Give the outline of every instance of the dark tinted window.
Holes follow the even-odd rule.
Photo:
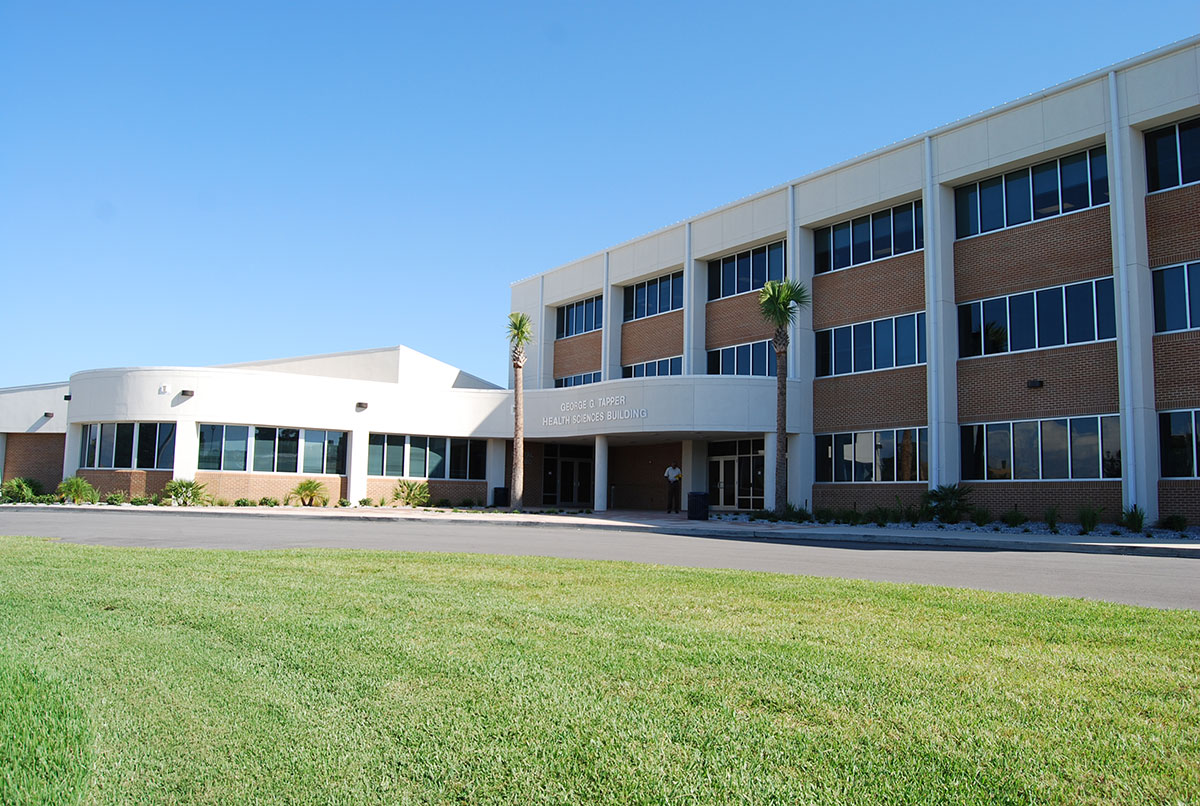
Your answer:
[[[955,189],[956,237],[961,238],[979,233],[978,214],[978,196],[976,184]]]
[[[1121,464],[1121,444],[1119,416],[1107,416],[1100,418],[1101,428],[1102,464],[1102,474],[1104,478],[1120,478],[1122,473]]]
[[[1178,130],[1179,142],[1181,178],[1183,183],[1200,181],[1200,118],[1179,125]]]
[[[219,425],[201,425],[199,431],[199,438],[198,469],[205,470],[220,470],[221,446],[223,427]]]
[[[1089,155],[1091,183],[1091,204],[1096,205],[1109,203],[1109,196],[1106,151],[1104,147],[1090,150]]]
[[[384,465],[385,435],[373,433],[369,435],[368,444],[368,475],[373,476],[382,476]]]
[[[254,471],[261,472],[270,472],[274,470],[276,434],[276,428],[255,427],[255,439],[253,466]]]
[[[1067,333],[1067,343],[1077,343],[1095,340],[1095,309],[1092,283],[1082,283],[1066,287]]]
[[[247,463],[249,436],[249,426],[225,426],[224,438],[223,465],[223,470],[230,470],[243,471],[247,469]]]
[[[405,471],[405,437],[401,435],[386,435],[386,461],[383,473],[388,476],[403,476]]]
[[[736,293],[737,284],[736,279],[736,258],[731,256],[723,259],[722,264],[722,273],[721,296],[730,296]]]
[[[1011,443],[1011,432],[1009,423],[1001,424],[990,424],[986,426],[987,454],[987,464],[986,471],[988,480],[1010,480],[1012,476]]]
[[[175,423],[158,423],[158,445],[156,465],[157,469],[172,469],[173,465],[175,434]]]
[[[641,318],[647,316],[647,290],[645,284],[638,284],[635,288],[634,318]]]
[[[1026,293],[1009,297],[1009,349],[1014,351],[1031,349],[1036,347],[1035,320],[1035,302],[1033,293]]]
[[[1088,207],[1090,203],[1089,198],[1090,194],[1087,153],[1082,153],[1062,158],[1060,162],[1061,208],[1063,213]]]
[[[449,454],[449,479],[468,479],[469,439],[451,439]]]
[[[960,358],[975,356],[982,354],[982,324],[980,303],[976,302],[959,306],[958,311],[959,352]]]
[[[1195,475],[1195,456],[1196,448],[1193,427],[1193,416],[1191,412],[1160,412],[1160,454],[1161,474],[1165,477],[1187,477]]]
[[[677,272],[671,276],[671,303],[672,309],[678,310],[683,308],[684,284],[684,279],[683,272]],[[599,314],[602,307],[596,312]]]
[[[645,285],[645,316],[651,316],[657,314],[659,310],[659,284],[656,282],[650,282]]]
[[[834,329],[834,374],[844,374],[852,371],[852,334],[850,326]]]
[[[904,429],[896,431],[897,481],[918,481],[917,470],[917,429]]]
[[[1073,478],[1099,478],[1099,441],[1098,418],[1094,417],[1072,418],[1070,424],[1071,454],[1071,470]]]
[[[815,440],[815,450],[814,455],[815,473],[814,478],[816,482],[833,482],[833,435],[816,435]]]
[[[720,351],[716,350],[707,352],[707,374],[712,375],[716,375],[720,374]],[[632,377],[633,369],[630,368]]]
[[[623,314],[624,321],[631,321],[634,317],[634,306],[635,290],[633,286],[624,287]],[[710,268],[710,277],[709,298],[712,299],[712,284],[711,286],[712,273]]]
[[[892,242],[891,211],[888,210],[872,214],[872,244],[872,254],[874,259],[889,257],[892,253]]]
[[[131,468],[133,464],[134,423],[119,423],[116,428],[114,459],[114,467],[121,468]]]
[[[1038,422],[1014,422],[1012,432],[1013,454],[1013,479],[1039,479],[1039,442],[1038,437],[1039,429]]]
[[[982,480],[985,476],[984,453],[984,427],[980,425],[974,426],[964,426],[960,428],[961,444],[961,466],[962,478],[966,480]]]
[[[841,482],[853,480],[853,434],[835,434],[833,440],[834,480]]]
[[[1179,170],[1175,127],[1173,126],[1145,134],[1146,161],[1148,190],[1153,191],[1176,186],[1179,182]]]
[[[1032,173],[1034,212],[1035,220],[1059,214],[1060,209],[1059,204],[1058,171],[1057,160],[1033,167]]]
[[[923,312],[917,314],[917,337],[918,363],[926,363],[926,329],[925,324],[926,320],[926,316]]]
[[[833,258],[833,268],[838,269],[847,267],[851,265],[851,224],[847,222],[836,225],[832,228]]]
[[[298,465],[300,431],[296,429],[280,428],[278,432],[277,456],[276,471],[281,472],[296,472]]]
[[[752,375],[751,349],[750,344],[736,346],[736,371],[738,375]]]
[[[721,261],[708,261],[708,300],[718,299],[721,295]]]
[[[979,187],[980,232],[987,232],[1005,227],[1004,192],[1003,181],[1001,176],[981,182]]]
[[[852,220],[853,240],[853,263],[857,264],[869,261],[871,257],[871,220],[868,215]]]
[[[767,351],[768,343],[764,341],[755,343],[751,345],[752,355],[752,367],[751,374],[758,376],[766,376]]]
[[[829,376],[832,372],[832,331],[828,330],[815,332],[815,373],[817,377]]]
[[[482,480],[486,478],[486,450],[487,444],[486,440],[471,440],[469,462],[468,477],[472,479]]]
[[[893,330],[894,326],[892,318],[874,322],[874,369],[881,369],[891,368],[894,364],[893,357]]]
[[[784,276],[785,261],[784,244],[781,242],[772,244],[768,248],[768,280],[781,281]]]
[[[1069,478],[1067,420],[1059,420],[1045,420],[1041,421],[1042,479],[1062,479]]]
[[[1095,283],[1097,331],[1096,338],[1101,339],[1115,338],[1115,310],[1114,283],[1112,279],[1103,279]]]
[[[872,323],[861,323],[853,326],[854,334],[854,372],[860,372],[872,369]]]
[[[907,366],[917,362],[916,348],[916,315],[908,315],[895,318],[895,353],[897,366]]]
[[[915,249],[923,249],[923,206],[921,201],[915,201],[914,206],[915,238]]]
[[[913,250],[914,246],[913,215],[912,205],[905,205],[900,207],[894,208],[892,216],[893,236],[893,250],[895,254],[902,254]]]
[[[155,467],[156,457],[156,439],[157,423],[141,423],[138,428],[137,468],[142,469],[151,469]]]
[[[752,287],[751,255],[748,251],[737,255],[737,293],[742,293],[750,291]]]
[[[1008,351],[1008,329],[1007,298],[1002,298],[985,301],[982,306],[984,350],[985,354],[1003,353]]]
[[[752,251],[751,262],[752,262],[751,273],[751,288],[760,288],[765,284],[767,277],[767,260],[766,247],[758,247]]]
[[[1187,267],[1190,306],[1190,327],[1200,327],[1200,263],[1193,263]]]
[[[1063,292],[1061,288],[1054,288],[1037,292],[1037,312],[1038,346],[1043,347],[1057,346],[1065,343],[1065,329],[1063,309]]]
[[[736,372],[735,349],[731,347],[721,349],[721,375],[734,375]]]
[[[1009,226],[1030,221],[1032,217],[1032,207],[1030,177],[1028,168],[1017,172],[1010,173],[1005,176],[1005,189],[1007,210],[1006,221]]]
[[[1186,329],[1188,325],[1186,291],[1185,286],[1186,276],[1184,267],[1179,266],[1152,272],[1152,282],[1156,332]]]
[[[896,459],[895,432],[891,430],[875,432],[876,459],[875,480],[883,482],[896,481],[895,457]]]

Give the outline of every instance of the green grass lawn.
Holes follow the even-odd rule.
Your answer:
[[[1051,598],[788,576],[547,559],[342,551],[236,552],[95,548],[23,538],[0,538],[0,803],[565,803],[1200,803],[1200,615]]]

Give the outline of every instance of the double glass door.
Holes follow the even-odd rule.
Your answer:
[[[709,504],[710,508],[736,509],[737,471],[737,457],[709,457],[709,477],[708,482]]]
[[[710,508],[719,509],[758,510],[764,508],[765,465],[764,444],[763,439],[734,440],[709,443],[708,491]]]
[[[559,463],[558,482],[559,480],[558,504],[564,506],[586,506],[592,504],[594,491],[593,482],[593,463],[591,459],[560,458]]]

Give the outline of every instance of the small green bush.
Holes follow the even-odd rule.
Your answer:
[[[439,499],[435,506],[441,508],[451,508],[452,506],[451,500],[447,498]]]
[[[971,510],[971,520],[976,526],[983,527],[991,523],[993,519],[989,510],[984,507],[976,507]]]
[[[221,507],[229,507],[230,503],[227,499],[221,498],[217,498],[212,502],[214,506]]]
[[[321,481],[313,479],[303,479],[286,496],[285,503],[290,504],[294,501],[303,507],[326,506],[331,498],[325,486]]]
[[[814,517],[817,522],[824,524],[831,522],[835,516],[833,510],[826,508],[818,508],[814,510]]]
[[[365,498],[360,499],[358,503],[360,507],[370,507],[375,505],[372,499],[368,497],[363,497]]]
[[[461,507],[470,508],[475,506],[475,501],[471,498],[464,498],[461,503]]]
[[[150,497],[142,496],[134,496],[130,498],[129,503],[134,506],[146,506],[152,503],[152,499]]]
[[[796,507],[790,502],[786,502],[784,508],[783,519],[790,522],[807,522],[813,519],[813,515],[804,507]]]
[[[405,506],[416,507],[425,506],[429,503],[430,497],[429,486],[427,482],[423,481],[401,479],[397,482],[393,492],[392,500]]]
[[[193,506],[205,506],[211,501],[206,491],[206,485],[191,479],[173,479],[164,486],[164,496],[170,499],[175,505],[184,507]]]
[[[945,523],[958,523],[969,508],[968,500],[973,490],[970,486],[957,484],[941,485],[924,493],[923,504],[934,517]]]
[[[1185,516],[1181,514],[1165,515],[1159,520],[1159,527],[1173,531],[1181,532],[1187,528],[1187,520]]]
[[[42,494],[42,486],[37,480],[23,477],[14,477],[0,485],[0,503],[29,503]]]
[[[1134,532],[1140,532],[1144,530],[1146,512],[1136,504],[1123,511],[1120,525]]]
[[[1101,511],[1099,508],[1091,507],[1084,507],[1079,510],[1077,517],[1080,528],[1080,534],[1085,535],[1095,530],[1099,522]]]
[[[884,527],[891,522],[891,513],[889,509],[884,507],[877,507],[865,513],[865,519],[873,523],[878,527]]]
[[[80,477],[72,477],[62,481],[57,488],[57,495],[62,500],[77,504],[84,503],[97,503],[99,499],[99,493],[87,480]]]
[[[1002,521],[1008,526],[1012,528],[1016,528],[1021,526],[1026,523],[1028,519],[1014,507],[1002,516]]]
[[[239,498],[234,501],[234,507],[250,507],[255,505],[251,499],[245,498]]]
[[[1043,520],[1054,534],[1058,532],[1058,511],[1055,507],[1050,507],[1043,513]]]
[[[43,495],[38,495],[29,503],[44,504],[54,504],[60,502],[57,496],[53,494],[41,494]]]
[[[338,503],[337,501],[337,506],[342,508],[351,507],[351,502],[347,499],[343,498],[339,498]]]
[[[388,506],[389,501],[387,497],[381,497],[378,502],[378,506],[383,507]]]
[[[115,491],[105,496],[105,504],[112,506],[119,506],[125,503],[126,499],[125,493],[121,491]]]
[[[275,507],[279,506],[279,500],[273,497],[265,496],[259,499],[258,505],[266,507]]]

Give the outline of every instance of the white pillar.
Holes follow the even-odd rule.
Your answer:
[[[176,426],[174,466],[173,473],[173,479],[193,480],[197,471],[199,440],[197,423],[193,420],[178,420]]]
[[[1122,440],[1122,498],[1124,507],[1139,506],[1145,511],[1147,522],[1152,523],[1158,519],[1158,483],[1159,479],[1157,417],[1154,386],[1152,280],[1149,263],[1144,198],[1146,185],[1143,135],[1122,121],[1116,73],[1109,73],[1110,122],[1107,149],[1111,204],[1110,209],[1114,263],[1117,324],[1119,399]]]
[[[789,434],[788,441],[788,500],[795,506],[811,510],[814,466],[814,436],[810,433]]]
[[[507,439],[487,439],[486,478],[486,498],[487,506],[494,506],[494,488],[499,487],[506,487],[508,483],[505,477],[505,473],[507,446]]]
[[[692,226],[690,222],[685,225],[684,304],[684,340],[683,373],[687,375],[706,375],[707,369],[705,344],[706,340],[707,267],[705,261],[694,260],[692,250]]]
[[[609,253],[605,251],[604,270],[602,340],[602,356],[601,367],[603,380],[621,379],[621,336],[623,324],[623,287],[611,286],[609,278]]]
[[[82,433],[82,425],[68,422],[66,433],[62,470],[64,479],[75,476],[79,468],[80,460]]]
[[[925,137],[924,239],[924,265],[927,320],[927,400],[930,446],[930,488],[960,480],[960,469],[957,385],[957,313],[954,284],[954,204],[953,189],[936,183],[931,138]]]
[[[688,492],[706,492],[708,488],[708,480],[707,443],[699,440],[683,440],[681,444],[681,463],[680,468],[683,473],[681,485],[681,497],[685,499],[681,504],[686,506],[686,497]]]
[[[369,428],[354,429],[349,435],[349,451],[346,464],[347,472],[347,496],[349,500],[356,503],[367,496],[368,465],[369,453]]]
[[[763,433],[764,441],[764,509],[769,510],[774,510],[776,506],[775,494],[777,447],[776,440],[777,434],[773,432]]]
[[[789,357],[790,370],[788,418],[787,483],[788,501],[794,505],[807,507],[812,495],[814,476],[813,445],[813,388],[815,373],[815,334],[813,328],[813,312],[811,307],[798,312],[793,329]],[[795,247],[787,250],[793,254],[789,277],[796,282],[803,283],[811,292],[813,288],[814,268],[813,232],[809,228],[794,226],[790,234]]]
[[[593,507],[596,512],[608,511],[608,439],[606,435],[595,435],[593,475],[594,485]]]

